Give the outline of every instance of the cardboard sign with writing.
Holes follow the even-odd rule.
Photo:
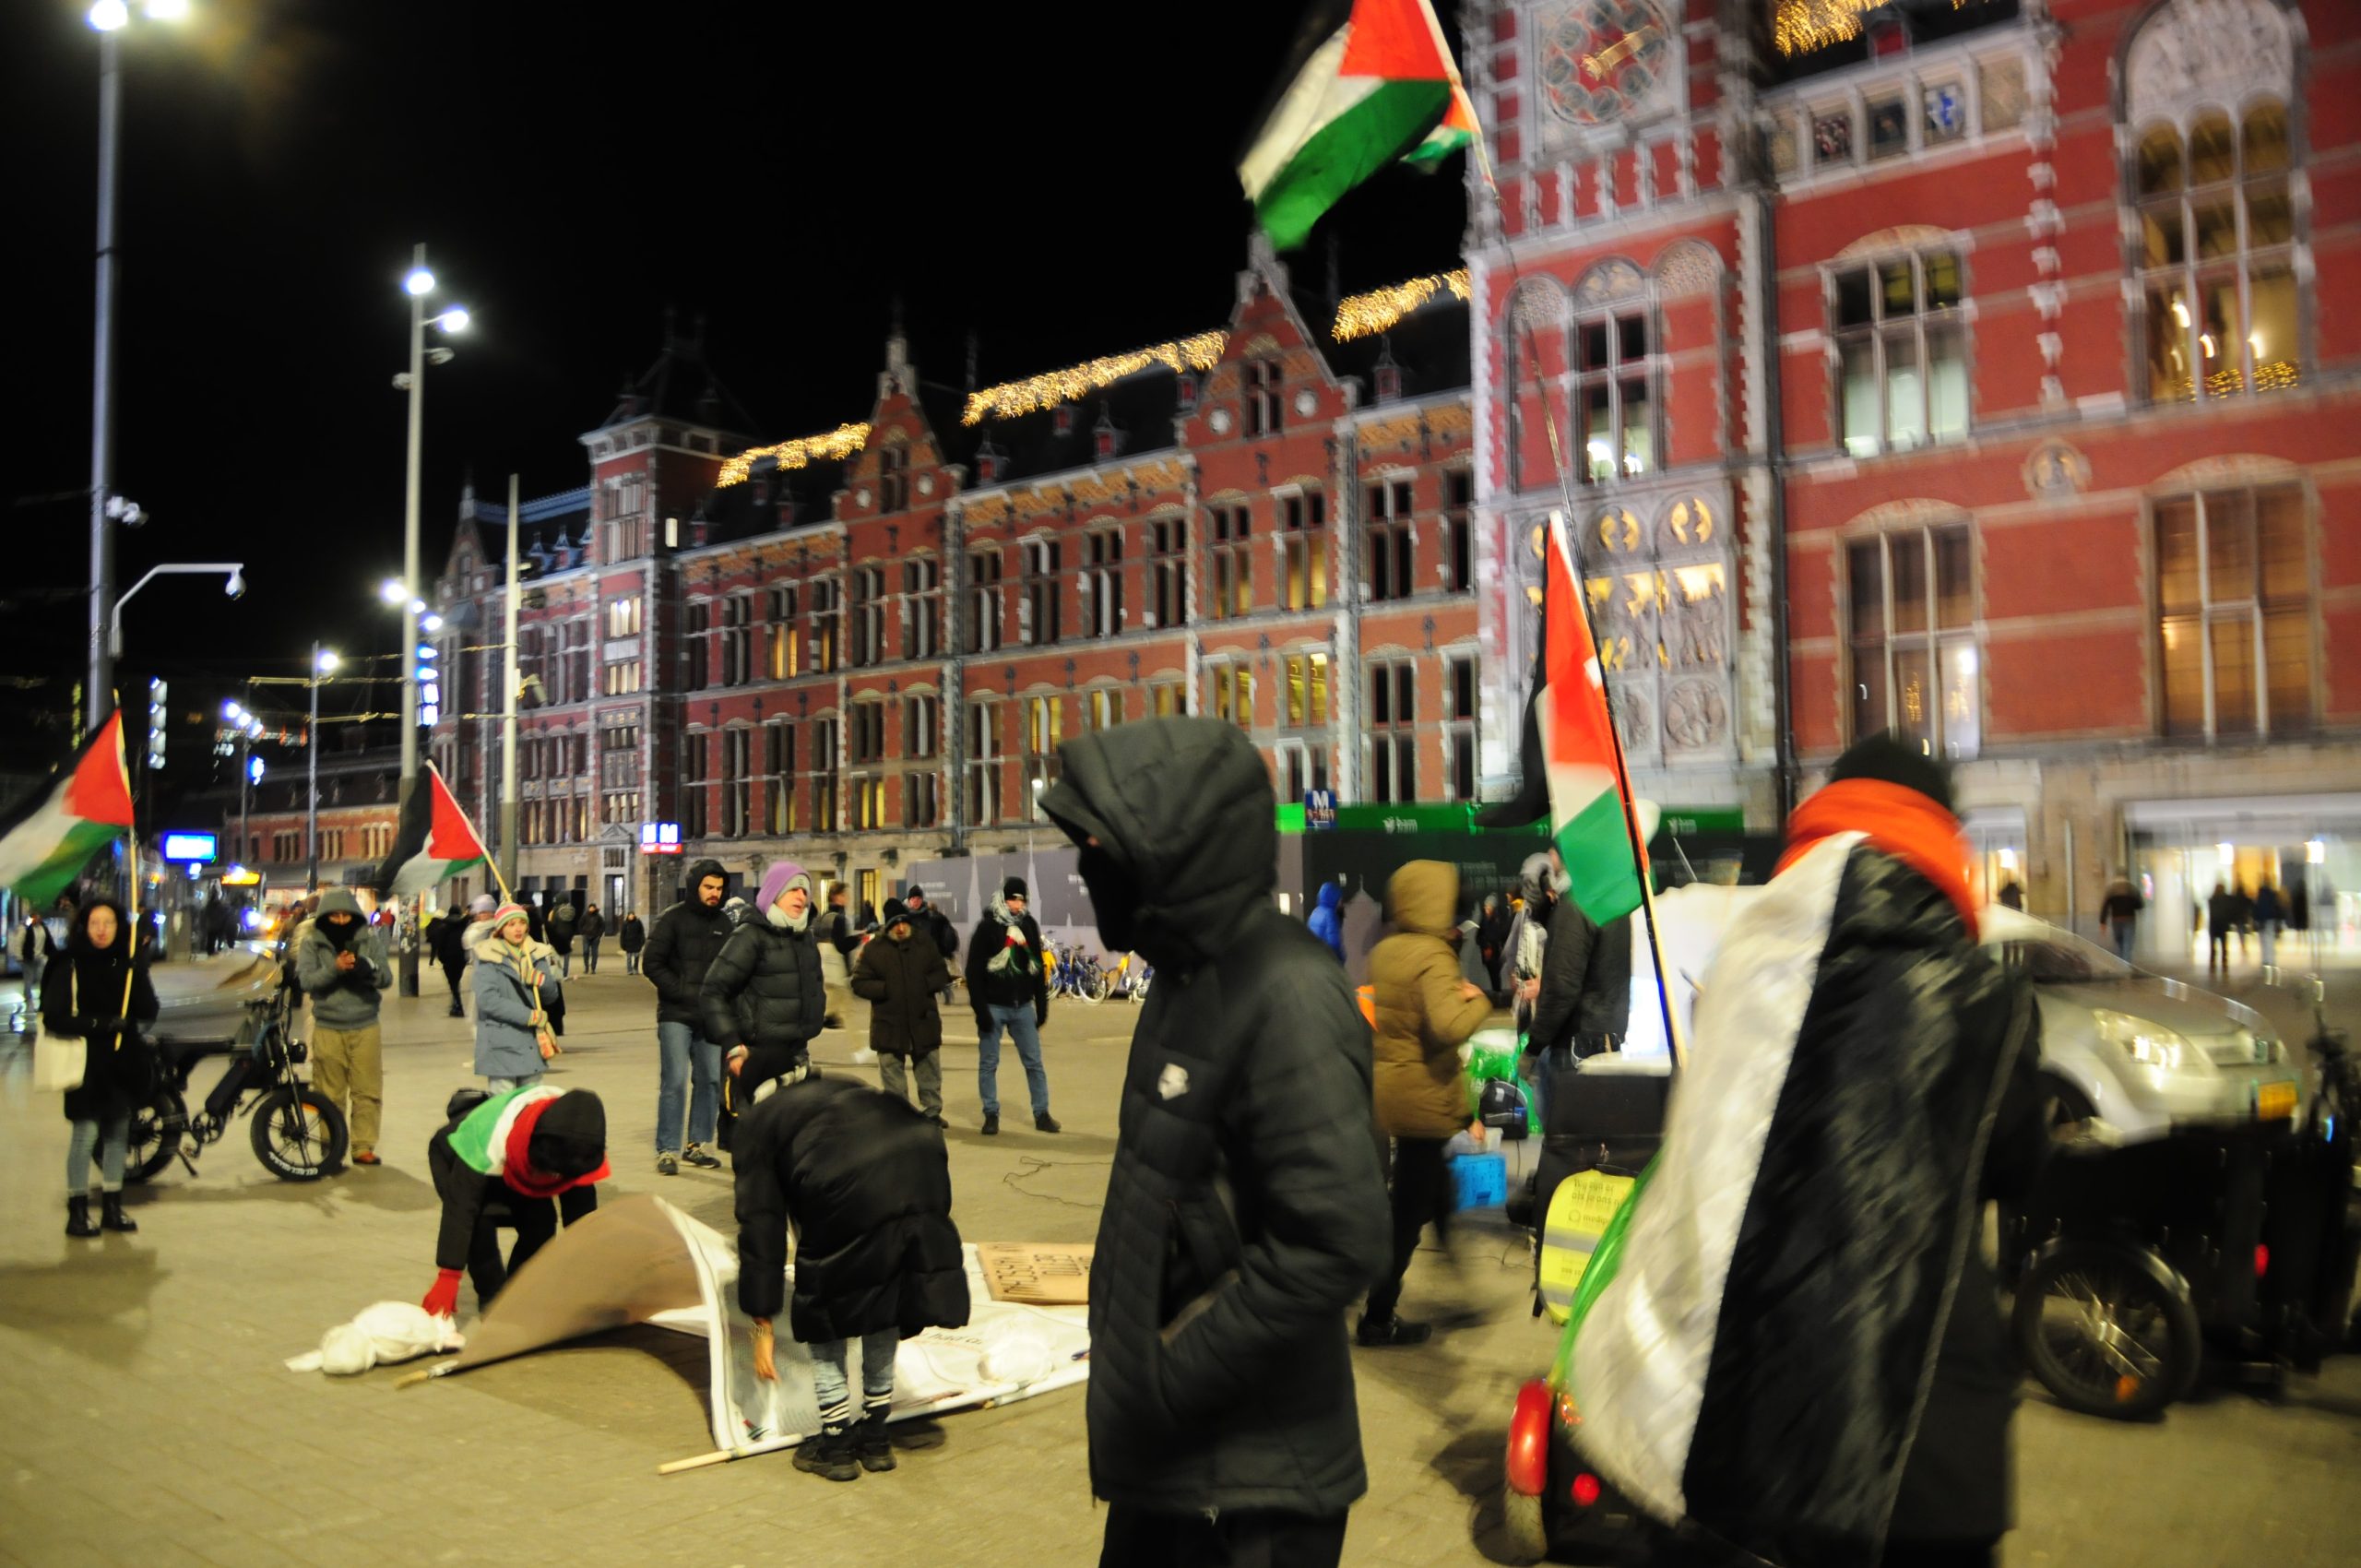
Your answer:
[[[1094,1251],[1093,1244],[978,1243],[976,1253],[992,1300],[1039,1305],[1076,1305],[1088,1301],[1088,1277]]]

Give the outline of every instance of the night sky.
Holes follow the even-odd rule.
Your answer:
[[[251,591],[233,604],[205,578],[159,579],[127,613],[126,677],[162,671],[199,696],[254,674],[298,674],[314,636],[350,652],[391,652],[397,633],[374,588],[399,567],[405,400],[389,384],[406,358],[407,303],[397,285],[415,241],[476,327],[427,386],[423,560],[431,573],[446,549],[464,473],[492,496],[517,469],[528,496],[586,481],[580,435],[659,350],[665,307],[706,315],[708,359],[772,440],[867,417],[896,291],[921,374],[957,386],[972,330],[987,384],[1216,326],[1226,320],[1251,219],[1232,167],[1300,15],[1287,0],[1222,0],[1137,9],[1090,0],[934,7],[678,4],[627,7],[334,0],[197,0],[192,22],[136,27],[125,39],[117,487],[153,516],[122,540],[117,591],[159,560],[244,559]],[[9,570],[0,581],[14,675],[63,677],[18,699],[62,711],[84,646],[98,46],[77,0],[12,6],[0,67],[14,208]],[[1347,291],[1456,264],[1465,205],[1457,159],[1434,179],[1394,172],[1348,200],[1294,262],[1298,284],[1324,285],[1332,232]]]

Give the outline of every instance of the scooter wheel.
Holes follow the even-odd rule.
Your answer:
[[[2200,1322],[2187,1293],[2151,1254],[2113,1243],[2068,1244],[2047,1251],[2029,1266],[2016,1294],[2012,1324],[2021,1352],[2031,1373],[2062,1405],[2080,1413],[2127,1420],[2153,1419],[2193,1387],[2201,1361]]]
[[[264,1097],[252,1112],[251,1143],[260,1163],[281,1180],[299,1182],[316,1181],[342,1165],[350,1140],[345,1119],[334,1103],[314,1087],[278,1087]]]

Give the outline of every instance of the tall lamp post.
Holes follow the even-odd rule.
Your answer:
[[[253,853],[250,837],[250,788],[258,777],[251,750],[252,742],[265,732],[261,720],[233,700],[223,703],[222,719],[235,729],[240,740],[240,827],[238,852],[231,857],[232,862],[243,863],[261,859]]]
[[[447,363],[454,350],[441,345],[428,350],[424,331],[430,320],[445,335],[465,331],[470,316],[464,307],[451,303],[430,318],[426,302],[437,290],[437,281],[428,267],[426,246],[419,243],[402,285],[411,303],[408,371],[396,376],[395,386],[408,394],[402,594],[402,707],[398,809],[406,809],[416,788],[418,777],[419,685],[415,653],[424,604],[420,595],[420,507],[424,371],[427,365]],[[400,934],[400,989],[403,995],[418,994],[417,915],[414,903],[404,914],[405,926]]]
[[[113,372],[116,274],[115,227],[121,103],[121,33],[134,19],[127,0],[96,0],[88,12],[89,25],[99,33],[100,100],[100,144],[95,259],[94,374],[90,483],[89,642],[84,708],[88,730],[94,734],[113,705],[112,674],[113,652],[108,636],[113,603],[113,552],[110,525],[113,479]],[[177,20],[188,14],[188,0],[142,0],[138,11],[151,20]]]
[[[309,710],[306,741],[307,766],[306,822],[307,893],[318,892],[318,836],[317,745],[319,731],[318,689],[324,677],[335,671],[341,660],[334,651],[322,648],[316,641],[312,648],[312,666],[309,680]]]

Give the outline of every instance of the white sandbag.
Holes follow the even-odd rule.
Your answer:
[[[290,1371],[321,1371],[333,1375],[354,1375],[378,1365],[408,1360],[422,1355],[463,1348],[465,1341],[451,1318],[436,1318],[413,1302],[382,1301],[363,1310],[352,1322],[334,1327],[324,1336],[319,1349],[290,1359],[285,1363]]]
[[[988,1381],[1026,1385],[1046,1378],[1056,1365],[1050,1346],[1041,1336],[1027,1329],[1017,1329],[986,1336],[986,1345],[979,1364],[979,1374]]]

